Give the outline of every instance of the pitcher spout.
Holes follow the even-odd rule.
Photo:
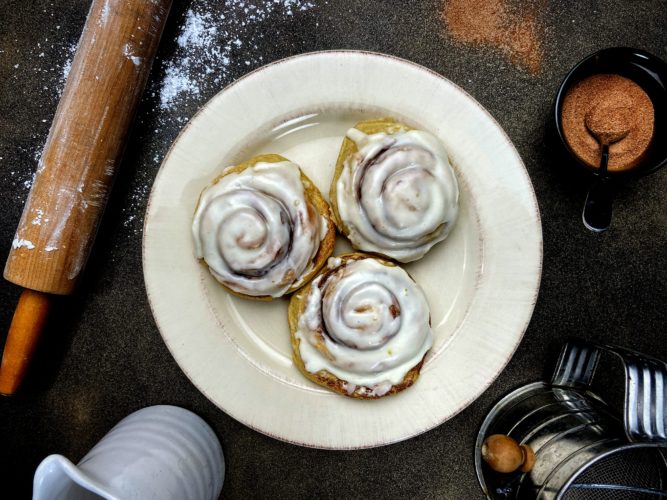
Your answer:
[[[49,456],[42,461],[35,472],[33,484],[33,500],[91,500],[103,498],[109,500],[117,498],[103,490],[102,486],[84,474],[80,469],[64,456],[57,454]]]

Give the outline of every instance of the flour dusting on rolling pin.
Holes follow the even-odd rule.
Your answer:
[[[67,82],[37,169],[32,189],[28,198],[14,241],[30,243],[13,246],[5,268],[5,278],[27,288],[55,294],[71,294],[86,261],[102,214],[137,104],[143,90],[171,2],[166,0],[153,2],[108,0],[95,0],[92,5]],[[33,223],[39,215],[39,223]]]

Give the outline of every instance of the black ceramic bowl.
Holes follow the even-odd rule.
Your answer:
[[[556,130],[562,145],[577,165],[591,173],[596,173],[595,169],[578,160],[566,142],[562,129],[561,111],[565,95],[574,84],[592,75],[605,73],[621,75],[632,80],[642,87],[652,101],[655,113],[654,136],[645,155],[637,167],[630,170],[615,172],[608,172],[607,176],[618,181],[637,177],[654,172],[667,163],[667,64],[659,58],[642,50],[624,47],[604,49],[589,56],[578,63],[567,75],[561,84],[557,93],[554,109]]]

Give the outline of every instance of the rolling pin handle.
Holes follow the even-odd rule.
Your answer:
[[[28,289],[24,289],[21,295],[10,326],[0,367],[0,394],[8,396],[14,394],[18,389],[26,373],[29,362],[37,345],[45,324],[50,306],[51,298],[49,294]]]

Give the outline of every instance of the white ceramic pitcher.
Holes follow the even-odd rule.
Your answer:
[[[76,466],[62,455],[50,455],[40,464],[35,473],[33,487],[33,500],[74,500],[100,498],[111,500],[141,499],[180,500],[213,500],[218,498],[223,485],[225,466],[221,445],[210,427],[198,415],[179,407],[163,405],[144,408],[129,415],[112,428],[89,452]]]

